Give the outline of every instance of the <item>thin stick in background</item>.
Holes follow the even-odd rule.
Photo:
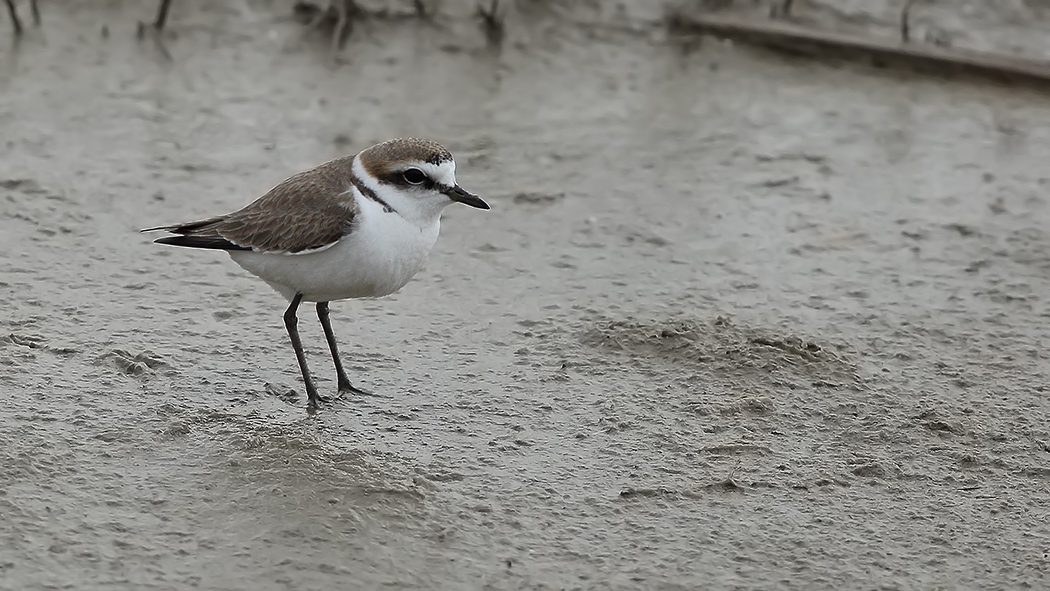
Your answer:
[[[479,19],[487,40],[490,46],[498,46],[502,43],[505,32],[503,18],[500,14],[499,7],[499,0],[491,0],[487,9],[482,2],[479,2],[476,8],[476,15]]]
[[[12,23],[15,37],[20,37],[24,32],[23,26],[18,16],[13,0],[5,0]]]
[[[156,20],[153,26],[155,30],[160,31],[163,29],[166,23],[168,13],[170,8],[171,0],[161,0],[158,9]]]
[[[778,3],[773,2],[770,7],[769,14],[770,18],[777,19],[787,19],[791,18],[792,5],[794,0],[783,0]]]
[[[161,0],[159,5],[156,19],[152,25],[148,25],[142,21],[138,21],[136,36],[139,41],[144,40],[147,35],[151,37],[164,58],[168,61],[173,61],[173,57],[164,44],[161,34],[162,30],[166,23],[167,17],[171,4],[171,0]],[[104,30],[103,35],[106,36],[108,32]]]
[[[906,0],[900,14],[900,33],[902,42],[906,43],[910,42],[910,11],[914,0]]]
[[[353,0],[329,0],[327,5],[317,5],[311,2],[300,1],[296,3],[295,9],[297,13],[305,14],[314,13],[306,27],[308,31],[319,30],[321,26],[334,17],[334,24],[330,44],[329,57],[333,60],[337,58],[339,53],[353,29],[354,20],[364,15],[365,11]]]
[[[417,16],[424,21],[431,21],[433,16],[429,8],[423,0],[413,0],[413,6]]]
[[[336,22],[331,41],[330,56],[334,59],[342,47],[343,42],[347,27],[350,22],[349,15],[351,8],[352,1],[336,0],[333,4],[337,15]],[[356,5],[352,7],[356,9]]]

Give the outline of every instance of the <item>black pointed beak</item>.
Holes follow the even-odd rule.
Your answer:
[[[458,185],[448,188],[444,192],[450,199],[472,207],[488,210],[490,207],[487,203],[477,196],[465,190]]]

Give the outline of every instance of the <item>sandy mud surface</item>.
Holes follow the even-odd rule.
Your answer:
[[[519,2],[507,17],[502,48],[488,48],[468,2],[446,1],[434,24],[413,18],[409,1],[356,25],[336,67],[328,63],[325,32],[309,33],[291,17],[291,2],[175,0],[162,52],[152,40],[135,41],[135,21],[153,18],[153,2],[43,3],[45,22],[15,46],[0,33],[0,589],[848,589],[1046,589],[1050,564],[1050,360],[1050,97],[1043,91],[795,59],[710,41],[686,47],[667,37],[656,2]],[[222,254],[156,246],[136,229],[232,211],[293,173],[400,134],[435,138],[457,154],[460,184],[490,200],[491,212],[450,206],[429,265],[401,293],[383,300],[333,303],[332,317],[352,379],[382,397],[350,397],[310,417],[281,317],[285,301]],[[1008,31],[1050,24],[1043,3],[1019,1],[957,13],[940,25],[974,43],[1011,51],[1025,39]],[[299,323],[319,387],[329,394],[336,385],[320,327],[306,307]],[[894,11],[828,1],[808,7],[812,15],[858,18],[878,34],[892,34]],[[1046,57],[1036,42],[1021,49]]]

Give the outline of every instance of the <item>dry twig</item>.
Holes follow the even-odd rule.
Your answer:
[[[792,6],[794,0],[782,0],[779,4],[775,2],[770,6],[770,18],[782,18],[786,19],[791,17]]]
[[[492,46],[497,46],[501,44],[503,40],[505,32],[503,16],[499,12],[499,0],[491,0],[487,9],[482,2],[479,2],[476,9],[476,15],[480,21],[488,43]]]
[[[902,42],[906,43],[910,41],[910,10],[915,0],[906,0],[900,14],[900,33]]]
[[[5,0],[12,23],[15,37],[20,37],[23,33],[24,29],[12,0]]]
[[[430,21],[433,16],[429,8],[424,0],[413,0],[413,6],[416,13],[417,17],[424,21]]]
[[[168,13],[170,8],[171,0],[161,0],[160,5],[159,3],[157,16],[153,26],[156,31],[161,31],[164,27],[166,23]]]
[[[355,0],[329,0],[326,6],[319,6],[313,3],[300,0],[295,4],[295,12],[305,15],[314,14],[306,26],[308,31],[317,30],[329,19],[334,18],[334,27],[330,43],[330,57],[334,60],[344,44],[345,40],[352,30],[353,20],[365,14],[363,10],[356,4]]]

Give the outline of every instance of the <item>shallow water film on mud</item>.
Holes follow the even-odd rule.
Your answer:
[[[158,2],[39,2],[39,25],[28,0],[19,0],[20,33],[0,11],[0,589],[991,589],[1046,588],[1050,558],[1050,443],[1047,344],[1050,340],[1050,94],[1041,85],[892,67],[839,56],[793,56],[668,26],[725,4],[733,18],[770,19],[768,7],[751,2],[383,1],[173,0],[158,30]],[[393,297],[331,302],[331,317],[348,377],[375,396],[345,395],[311,414],[282,316],[288,301],[219,252],[156,245],[138,229],[234,212],[292,174],[402,135],[435,139],[455,154],[457,182],[492,205],[490,212],[450,205],[426,267]],[[1049,60],[1050,4],[1018,2],[913,3],[908,19],[911,44]],[[812,0],[790,6],[791,23],[897,43],[903,2]],[[338,386],[324,335],[311,306],[302,306],[298,325],[318,390],[332,396]]]

